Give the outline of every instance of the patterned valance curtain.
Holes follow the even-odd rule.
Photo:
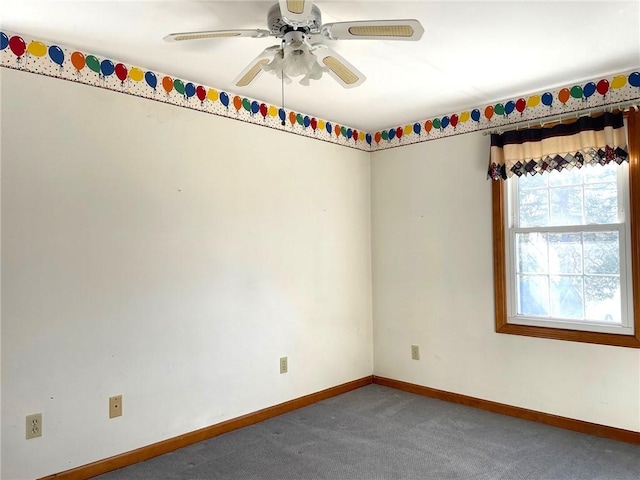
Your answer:
[[[547,128],[533,128],[509,131],[491,135],[491,150],[488,177],[494,180],[506,179],[514,175],[520,176],[528,174],[534,175],[542,172],[560,171],[566,168],[581,167],[586,164],[607,164],[613,161],[619,164],[628,160],[623,114],[606,112],[598,116],[588,116],[580,117],[572,124],[560,124]]]

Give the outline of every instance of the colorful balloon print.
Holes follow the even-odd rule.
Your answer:
[[[598,82],[596,86],[598,93],[602,95],[606,95],[609,89],[609,84],[608,80],[604,79],[603,79]]]
[[[100,72],[100,61],[93,55],[87,55],[85,61],[86,59],[86,65],[94,72],[99,74]],[[132,68],[132,74],[133,72],[134,68],[133,70]]]
[[[218,100],[219,98],[219,94],[217,90],[213,89],[209,89],[207,92],[207,99],[208,99],[212,102],[214,102]],[[277,110],[276,113],[277,115]]]
[[[577,85],[571,88],[570,93],[571,97],[578,99],[581,99],[583,96],[583,90],[581,86]]]
[[[12,36],[9,40],[9,46],[11,50],[17,57],[21,57],[25,53],[26,49],[26,44],[24,40],[19,36]]]
[[[7,35],[3,32],[0,32],[0,50],[3,50],[7,48],[9,44],[9,39]]]
[[[137,82],[143,81],[142,80],[144,76],[143,72],[140,68],[136,67],[134,67],[130,69],[129,74],[129,78]]]
[[[179,94],[184,96],[185,92],[185,86],[182,80],[176,78],[173,82],[173,86],[174,88]],[[227,105],[228,103],[228,98],[227,100]]]
[[[284,109],[280,108],[278,112],[279,117],[283,125],[285,124],[286,114]]]
[[[589,98],[590,97],[595,93],[596,89],[596,84],[593,82],[589,82],[583,86],[583,94],[585,98]]]
[[[566,104],[566,103],[570,97],[570,92],[568,88],[564,88],[562,89],[561,89],[558,95],[558,99],[559,99],[561,103]]]
[[[223,92],[220,93],[219,97],[222,104],[227,108],[228,108],[229,102],[229,97],[227,93],[223,91]]]
[[[417,123],[400,126],[372,134],[357,131],[344,126],[336,125],[294,112],[289,112],[289,119],[293,127],[297,123],[305,128],[311,127],[314,132],[319,128],[337,136],[357,141],[361,139],[370,145],[375,139],[378,143],[380,138],[391,140],[412,134],[421,135],[423,128],[428,134],[433,128],[444,130],[450,125],[454,128],[470,119],[480,122],[481,110],[473,110],[425,121],[424,124]],[[74,51],[70,56],[71,63],[77,74],[86,67],[103,77],[114,75],[123,83],[129,78],[138,82],[144,78],[147,84],[155,90],[158,82],[155,73],[150,71],[145,72],[136,67],[130,69],[122,63],[115,64],[109,59],[100,60],[94,55],[85,56],[82,52]],[[558,101],[565,105],[571,98],[587,100],[597,93],[603,96],[607,95],[610,89],[622,89],[628,84],[633,87],[640,88],[640,72],[636,71],[629,74],[614,76],[610,83],[607,79],[588,82],[559,90],[557,94]],[[16,35],[8,37],[4,32],[0,32],[0,51],[8,48],[19,58],[26,53],[35,57],[43,57],[48,53],[51,60],[62,68],[65,58],[65,52],[56,45],[48,47],[42,42],[33,40],[27,45],[22,37]],[[515,111],[522,113],[527,109],[534,109],[541,103],[548,107],[552,106],[555,97],[550,91],[540,95],[534,95],[484,107],[484,116],[490,121],[494,115],[510,115]],[[165,75],[162,79],[162,85],[167,94],[175,90],[189,98],[195,95],[203,103],[207,98],[213,102],[219,100],[227,108],[230,100],[226,93],[188,83],[186,85]],[[232,101],[237,110],[243,108],[252,114],[260,113],[265,120],[268,115],[273,117],[280,116],[283,122],[286,118],[283,109],[236,96]],[[622,98],[628,98],[626,90]]]
[[[485,117],[490,121],[494,114],[494,110],[493,106],[487,106],[485,109],[484,114],[485,112]]]
[[[115,67],[111,60],[106,59],[101,62],[100,67],[101,65],[101,72],[104,77],[109,76],[113,74],[115,70]]]
[[[194,96],[196,92],[196,89],[194,84],[190,82],[189,82],[185,84],[185,96],[188,98],[190,98]]]
[[[615,77],[614,77],[611,83],[611,87],[615,89],[619,89],[625,86],[627,81],[627,77],[624,75],[619,75]]]
[[[74,67],[78,72],[84,68],[86,64],[85,57],[81,52],[76,51],[74,52],[73,52],[71,56],[71,60],[72,64]]]
[[[31,41],[28,46],[27,48],[27,52],[34,56],[39,57],[40,57],[44,56],[47,52],[47,48],[45,44],[41,42],[37,41]]]
[[[115,72],[118,79],[123,83],[126,81],[128,73],[127,67],[123,64],[121,63],[117,63],[114,68],[115,68]]]
[[[163,88],[168,95],[174,88],[174,82],[171,77],[165,76],[164,76],[161,83]]]
[[[152,72],[151,71],[147,71],[144,76],[146,83],[155,91],[157,84],[157,79],[156,75]]]
[[[536,94],[529,97],[526,106],[530,108],[534,108],[540,104],[541,100],[541,96]]]
[[[63,66],[64,58],[64,53],[60,47],[55,45],[49,47],[48,51],[50,59],[55,63],[61,67]]]
[[[433,122],[431,120],[427,120],[424,126],[427,133],[431,133],[430,132],[433,126]]]
[[[507,102],[504,107],[504,112],[506,115],[510,115],[515,109],[515,102],[514,102],[511,100]]]
[[[206,95],[207,93],[206,89],[202,86],[197,86],[196,89],[196,95],[198,99],[202,102],[206,99]]]

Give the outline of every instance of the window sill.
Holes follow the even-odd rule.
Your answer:
[[[573,330],[535,326],[519,325],[501,322],[496,317],[496,332],[499,333],[525,336],[568,341],[634,348],[640,348],[640,336],[638,333],[631,335],[604,333]]]

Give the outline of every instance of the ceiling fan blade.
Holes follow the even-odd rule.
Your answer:
[[[286,22],[295,26],[298,25],[306,25],[310,18],[313,4],[310,0],[279,0],[281,15]]]
[[[170,34],[164,37],[165,41],[171,42],[189,40],[210,39],[236,37],[244,37],[261,38],[271,36],[271,31],[260,29],[240,29],[238,30],[220,30],[206,31],[192,32],[176,33]]]
[[[275,45],[264,50],[263,52],[250,62],[248,66],[234,79],[233,84],[237,87],[245,87],[252,83],[263,71],[262,66],[267,64],[272,60],[274,55],[280,48],[279,46]]]
[[[329,23],[322,26],[322,35],[329,39],[336,40],[341,39],[366,39],[418,41],[424,33],[424,29],[418,20],[412,19],[405,19],[403,20],[383,20],[361,21]]]
[[[345,88],[351,88],[356,87],[363,83],[367,78],[349,62],[333,50],[323,45],[320,45],[315,48],[313,53],[316,55],[318,63],[323,67],[327,68],[329,74]]]

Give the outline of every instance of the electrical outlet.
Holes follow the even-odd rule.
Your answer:
[[[118,417],[122,415],[122,395],[118,395],[109,398],[109,418]]]
[[[414,360],[420,360],[420,355],[419,346],[417,345],[411,345],[411,358]]]
[[[42,436],[42,413],[37,413],[26,416],[26,439],[30,439]]]
[[[288,372],[288,358],[286,357],[281,357],[280,360],[280,374],[283,374]]]

